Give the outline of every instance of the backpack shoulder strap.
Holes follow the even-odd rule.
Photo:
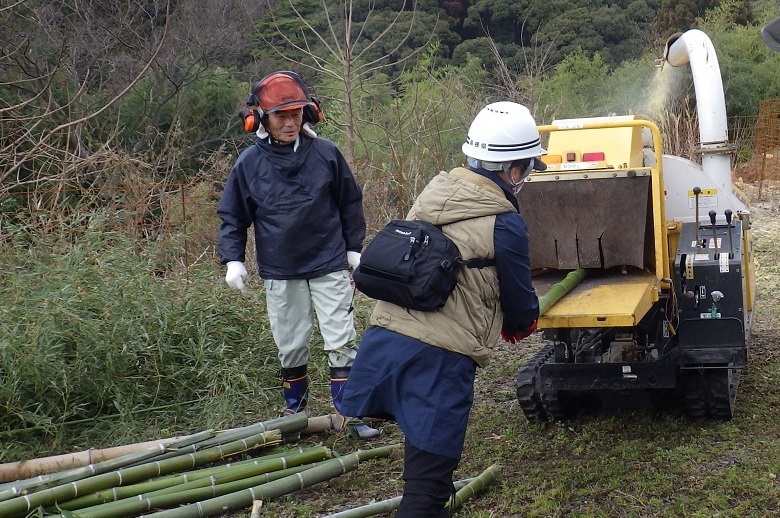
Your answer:
[[[459,259],[460,264],[469,268],[476,268],[481,269],[486,267],[495,266],[496,262],[494,258],[473,258],[466,261]]]
[[[494,258],[473,258],[469,260],[464,260],[458,256],[456,260],[457,263],[468,268],[475,268],[480,269],[492,266],[495,266],[496,262]],[[439,229],[446,238],[450,239],[443,231],[441,225],[433,225],[438,229]]]

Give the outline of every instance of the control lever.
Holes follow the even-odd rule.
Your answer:
[[[718,258],[718,247],[716,229],[715,225],[716,219],[717,214],[715,210],[709,210],[709,217],[712,225],[713,241],[714,248],[715,254],[715,258]]]
[[[701,192],[700,187],[696,186],[692,189],[695,196],[695,230],[696,248],[702,245],[699,238],[699,227],[700,223],[699,214],[699,196]]]
[[[733,212],[729,209],[725,209],[725,216],[728,228],[729,253],[729,257],[732,258],[733,256],[733,247],[731,227],[732,218]]]

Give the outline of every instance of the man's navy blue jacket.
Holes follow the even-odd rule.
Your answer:
[[[260,139],[241,153],[229,174],[217,212],[222,221],[218,236],[218,251],[222,265],[230,261],[244,261],[248,227],[254,224],[257,259],[260,276],[265,279],[311,279],[348,268],[346,251],[361,251],[365,235],[365,220],[362,207],[362,192],[342,154],[333,142],[319,137],[314,138],[301,134],[297,151],[292,145],[280,146]]]

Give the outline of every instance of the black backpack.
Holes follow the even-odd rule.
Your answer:
[[[455,287],[460,267],[481,268],[494,265],[495,259],[477,258],[465,261],[460,258],[456,245],[436,226],[427,222],[415,220],[392,220],[375,236],[362,253],[360,264],[353,273],[356,288],[371,298],[387,301],[405,308],[423,311],[431,311],[442,307]]]

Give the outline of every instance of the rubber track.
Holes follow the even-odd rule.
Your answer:
[[[736,369],[709,369],[701,371],[690,371],[687,376],[685,386],[686,413],[690,419],[709,419],[729,420],[733,418],[737,391],[740,378],[740,371]]]
[[[541,395],[538,387],[537,378],[539,367],[550,360],[554,355],[554,348],[552,344],[548,344],[535,353],[528,362],[521,367],[518,372],[516,384],[516,392],[519,404],[525,416],[529,421],[546,419],[548,415],[542,402]]]

